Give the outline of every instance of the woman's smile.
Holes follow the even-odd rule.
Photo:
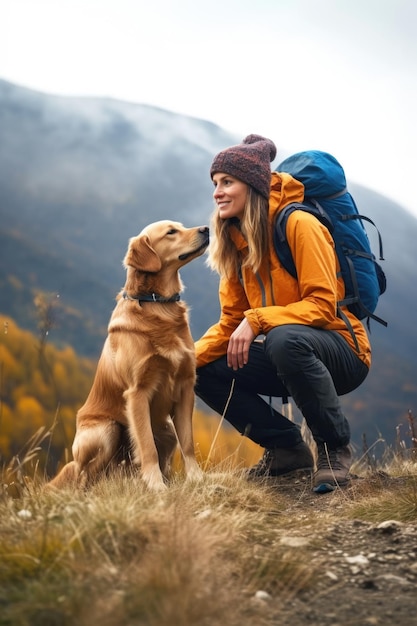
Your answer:
[[[248,185],[236,178],[227,174],[219,172],[213,175],[213,181],[215,188],[213,195],[219,211],[219,215],[221,219],[226,219],[234,217],[241,219],[245,208],[248,191]]]

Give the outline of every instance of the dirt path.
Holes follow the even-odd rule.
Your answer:
[[[312,525],[306,525],[299,537],[300,547],[307,544],[314,555],[314,561],[319,564],[312,589],[300,592],[288,603],[284,615],[280,613],[276,623],[280,626],[355,626],[376,625],[415,626],[417,622],[417,523],[403,523],[393,520],[373,524],[356,519],[347,519],[343,512],[349,493],[338,492],[317,496],[302,481],[296,485],[282,481],[276,485],[278,490],[288,498],[288,512],[299,519],[303,515],[308,519],[314,518],[317,522]],[[283,536],[281,542],[293,545],[298,542],[292,530],[287,537]],[[387,479],[389,488],[395,489],[395,479]]]

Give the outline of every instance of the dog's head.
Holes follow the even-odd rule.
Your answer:
[[[132,267],[136,270],[148,273],[156,273],[167,267],[177,270],[204,253],[209,243],[209,228],[205,226],[186,228],[180,223],[164,220],[147,225],[139,235],[130,239],[128,250],[124,259],[125,268]]]

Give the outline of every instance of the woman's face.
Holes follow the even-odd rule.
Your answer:
[[[240,180],[228,174],[220,173],[214,173],[213,182],[215,187],[213,195],[215,201],[219,212],[220,219],[226,219],[234,217],[240,219],[242,219],[248,191],[248,185]]]

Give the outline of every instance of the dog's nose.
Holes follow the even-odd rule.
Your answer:
[[[205,233],[209,231],[209,227],[207,226],[201,226],[200,225],[199,230],[201,233]]]

